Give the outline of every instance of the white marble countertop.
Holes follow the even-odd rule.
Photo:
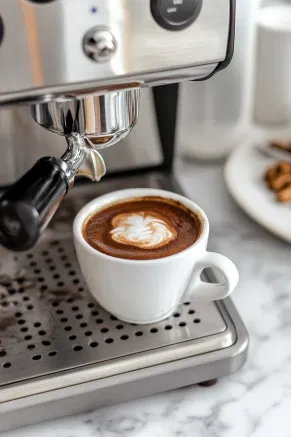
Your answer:
[[[209,217],[211,226],[211,245],[213,250],[220,251],[233,259],[240,272],[240,284],[232,297],[248,329],[251,338],[249,358],[246,364],[239,372],[219,380],[215,386],[207,388],[192,386],[110,407],[81,415],[57,420],[4,433],[0,433],[0,437],[133,437],[191,437],[196,436],[221,437],[291,437],[291,254],[290,245],[281,241],[262,229],[246,216],[236,205],[227,193],[223,180],[221,167],[216,166],[185,166],[180,178],[188,196],[192,198],[204,208]]]

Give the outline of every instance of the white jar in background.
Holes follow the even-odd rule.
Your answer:
[[[179,109],[176,141],[178,145],[178,149],[184,156],[209,160],[224,158],[237,143],[241,140],[243,135],[247,132],[252,113],[253,66],[256,14],[260,0],[237,0],[237,7],[235,51],[233,59],[229,67],[205,82],[184,82],[180,87]]]
[[[291,3],[284,2],[261,8],[257,19],[258,32],[256,63],[255,100],[254,107],[254,116],[257,121],[263,123],[289,123],[291,118]]]

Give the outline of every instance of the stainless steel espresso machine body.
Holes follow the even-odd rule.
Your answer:
[[[1,23],[0,70],[0,104],[26,103],[31,105],[32,116],[37,123],[55,134],[66,136],[68,151],[60,158],[50,157],[41,160],[19,181],[5,193],[0,203],[0,243],[11,250],[27,250],[33,247],[65,195],[73,184],[75,175],[82,175],[98,181],[105,174],[105,165],[97,150],[116,143],[126,136],[137,122],[140,88],[185,80],[206,78],[227,64],[233,49],[234,9],[232,1],[218,0],[158,0],[120,0],[96,1],[93,6],[91,0],[12,0],[1,5],[0,16]]]
[[[138,326],[121,322],[98,306],[87,290],[74,253],[71,230],[73,218],[80,207],[94,197],[115,189],[135,187],[155,187],[177,191],[182,191],[172,174],[175,140],[175,127],[178,97],[178,81],[206,79],[229,64],[233,49],[235,0],[2,0],[0,4],[0,151],[7,161],[0,165],[1,192],[0,205],[0,244],[14,251],[2,251],[0,270],[0,431],[51,418],[93,409],[99,406],[217,378],[237,370],[245,362],[248,340],[244,325],[230,300],[198,304],[186,302],[167,320],[154,325]],[[108,175],[100,182],[85,182],[83,177],[69,193],[77,175],[97,181],[105,174],[105,163]],[[29,170],[36,158],[38,162]]]
[[[31,0],[13,0],[1,3],[2,31],[0,80],[1,84],[0,103],[39,100],[52,100],[54,96],[85,94],[97,91],[104,94],[110,90],[133,88],[138,88],[143,85],[152,86],[189,79],[201,78],[210,75],[226,58],[230,27],[230,2],[223,0],[182,0],[155,1],[124,0]]]

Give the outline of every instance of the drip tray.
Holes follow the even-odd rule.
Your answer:
[[[178,191],[178,187],[172,179],[159,174],[152,174],[95,185],[76,187],[63,203],[54,220],[35,249],[19,256],[6,252],[1,256],[0,285],[0,430],[6,429],[58,416],[87,410],[102,405],[219,377],[238,369],[245,360],[247,345],[247,333],[229,298],[222,302],[198,303],[184,302],[168,320],[150,325],[135,325],[122,322],[99,306],[89,293],[80,271],[74,249],[71,232],[73,218],[82,205],[98,195],[115,189],[140,186],[163,188]]]

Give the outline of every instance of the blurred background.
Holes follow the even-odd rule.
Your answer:
[[[237,2],[237,22],[235,52],[233,60],[229,68],[209,81],[203,82],[187,82],[182,85],[179,113],[179,122],[178,143],[182,154],[186,157],[207,160],[224,159],[231,151],[237,145],[250,135],[250,129],[261,132],[270,130],[282,132],[289,125],[291,118],[291,97],[290,88],[291,60],[291,2],[287,0],[243,0]],[[195,141],[192,140],[195,131]]]

